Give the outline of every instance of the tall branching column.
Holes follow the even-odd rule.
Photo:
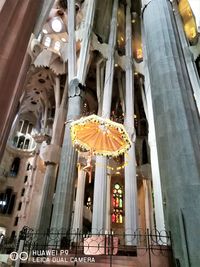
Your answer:
[[[106,157],[97,156],[96,159],[95,180],[94,187],[94,194],[92,226],[92,232],[104,232],[106,223],[106,206],[107,184],[107,162]],[[112,18],[111,21],[109,41],[109,48],[110,52],[106,64],[106,68],[104,88],[103,102],[102,111],[102,117],[106,118],[110,118],[111,107],[112,95],[112,91],[114,71],[114,55],[116,42],[117,22],[118,0],[115,0],[113,4]]]
[[[74,0],[68,0],[68,30],[69,34],[68,75],[69,86],[68,95],[68,110],[65,129],[64,138],[61,155],[59,171],[52,217],[51,227],[59,229],[62,228],[69,229],[70,226],[71,216],[73,195],[74,183],[76,175],[77,155],[75,150],[72,145],[70,133],[70,123],[80,117],[82,110],[82,106],[83,102],[82,98],[83,94],[82,89],[83,88],[80,83],[85,84],[85,76],[84,74],[87,67],[87,60],[88,56],[90,39],[90,35],[93,23],[94,12],[95,4],[94,6],[95,1],[91,1],[88,7],[87,14],[85,20],[85,26],[83,30],[83,37],[81,45],[80,57],[78,69],[78,74],[78,78],[76,78],[76,72],[75,29],[75,4]]]
[[[126,128],[132,140],[132,145],[131,147],[125,156],[125,162],[128,162],[128,164],[125,168],[125,234],[133,234],[137,227],[137,192],[136,169],[135,151],[134,136],[134,90],[133,79],[132,56],[132,40],[131,17],[130,2],[128,2],[126,9],[126,54],[128,62],[126,69],[126,98],[125,102],[126,106],[125,123]],[[136,240],[131,236],[126,236],[126,244],[131,245],[135,244]]]
[[[200,199],[200,151],[199,141],[200,125],[198,115],[186,66],[184,55],[182,50],[179,36],[174,18],[173,8],[169,0],[151,0],[148,4],[144,3],[143,18],[145,40],[151,88],[152,104],[155,123],[155,130],[158,153],[158,158],[162,189],[165,205],[164,209],[166,222],[166,228],[171,230],[173,244],[173,253],[176,259],[177,265],[184,267],[189,266],[193,267],[200,266],[200,245],[198,232],[200,227],[200,211],[199,207]]]
[[[37,226],[37,230],[43,234],[50,226],[50,222],[52,206],[53,197],[55,189],[55,185],[60,154],[61,146],[60,148],[62,131],[64,123],[64,119],[65,109],[63,103],[65,96],[67,88],[65,86],[62,102],[60,96],[60,79],[57,75],[55,78],[54,92],[55,100],[55,113],[51,143],[51,144],[47,146],[44,158],[46,165],[46,169],[44,179],[44,183],[41,201],[41,205],[39,211]]]
[[[81,95],[81,91],[79,87],[79,83],[78,79],[74,79],[76,72],[76,53],[75,46],[76,48],[75,31],[75,1],[73,0],[68,2],[68,31],[69,35],[68,58],[68,80],[69,84],[68,93],[68,108],[67,119],[65,127],[64,139],[61,154],[59,171],[55,197],[52,216],[51,227],[58,229],[64,228],[68,229],[70,225],[70,219],[72,206],[73,188],[76,169],[77,154],[75,150],[72,145],[70,134],[70,122],[80,117],[81,111],[81,106],[82,102]]]
[[[82,93],[79,87],[79,82],[76,78],[70,82],[69,88],[68,99],[68,112],[63,144],[61,154],[60,165],[57,184],[53,212],[52,218],[51,227],[59,229],[64,228],[68,229],[70,225],[70,221],[72,205],[72,202],[74,183],[76,173],[77,153],[72,145],[70,133],[70,122],[79,118],[81,113],[82,107]]]

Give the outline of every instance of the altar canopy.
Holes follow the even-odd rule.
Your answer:
[[[116,157],[125,152],[131,147],[131,142],[129,137],[123,125],[112,121],[111,120],[102,118],[96,115],[89,115],[91,116],[84,117],[76,121],[72,122],[71,127],[71,137],[73,143],[79,151],[90,151],[92,155],[111,156]]]

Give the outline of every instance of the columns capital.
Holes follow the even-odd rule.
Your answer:
[[[78,96],[82,97],[85,90],[85,86],[80,83],[78,79],[78,78],[75,77],[75,78],[70,81],[69,86],[69,90],[68,97],[70,98]]]
[[[60,159],[61,147],[57,145],[51,144],[47,146],[46,146],[44,150],[42,151],[41,155],[40,155],[42,159],[43,159],[46,164],[58,164]]]

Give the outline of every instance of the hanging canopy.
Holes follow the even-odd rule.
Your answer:
[[[79,151],[91,151],[92,154],[105,156],[118,156],[122,154],[128,150],[131,146],[131,142],[127,133],[123,125],[112,121],[111,120],[102,118],[96,115],[90,115],[90,116],[82,118],[78,120],[73,122],[71,126],[71,135],[72,141]]]

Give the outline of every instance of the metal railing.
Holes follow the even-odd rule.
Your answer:
[[[137,229],[134,233],[116,232],[110,231],[110,233],[102,233],[102,231],[89,233],[84,233],[78,230],[80,229],[68,231],[64,229],[58,230],[52,229],[44,233],[41,233],[27,227],[24,227],[20,233],[17,242],[15,239],[15,245],[12,241],[12,244],[6,243],[6,239],[2,239],[0,246],[0,253],[5,252],[11,253],[12,251],[25,252],[27,256],[26,262],[30,262],[36,258],[40,258],[52,260],[56,257],[61,257],[67,261],[70,261],[68,259],[91,257],[95,258],[99,260],[103,257],[109,261],[109,265],[112,266],[112,263],[115,256],[142,257],[148,257],[149,267],[153,267],[152,262],[152,257],[162,255],[168,257],[169,251],[171,251],[171,240],[170,235],[167,231],[147,230]],[[78,265],[77,261],[71,261],[71,265]]]
[[[17,247],[17,241],[18,241],[16,237],[10,238],[7,237],[2,234],[0,236],[0,254],[10,254],[12,251],[16,251]]]

